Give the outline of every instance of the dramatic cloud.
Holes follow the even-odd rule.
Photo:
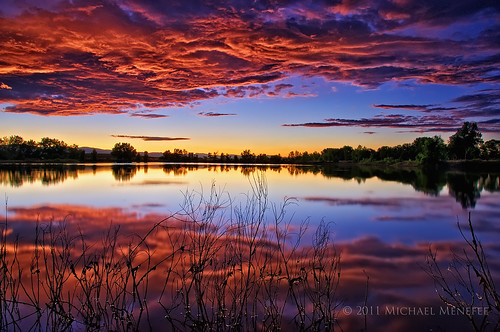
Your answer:
[[[181,138],[171,137],[151,136],[143,136],[125,135],[111,135],[112,137],[119,138],[139,139],[141,139],[144,141],[173,141],[186,140],[190,140],[190,138]]]
[[[232,113],[224,113],[206,112],[199,112],[198,115],[206,117],[213,117],[230,116],[235,116],[238,114]]]
[[[113,114],[134,113],[134,105],[141,104],[150,109],[188,106],[198,101],[223,96],[231,98],[312,96],[308,91],[286,91],[293,87],[280,81],[292,77],[321,77],[330,81],[345,82],[372,89],[390,81],[414,80],[417,84],[432,83],[451,85],[497,84],[499,80],[500,51],[498,18],[500,5],[493,1],[447,0],[438,2],[409,0],[403,1],[345,1],[332,3],[288,1],[282,2],[258,0],[251,2],[225,0],[216,3],[206,0],[190,2],[122,0],[104,0],[93,6],[83,0],[38,2],[29,1],[3,3],[0,15],[0,80],[0,103],[14,105],[4,108],[5,112],[51,115]],[[480,101],[470,101],[472,106],[481,107]]]
[[[371,118],[351,119],[342,119],[338,118],[328,119],[324,119],[324,122],[311,122],[295,124],[284,124],[283,127],[333,127],[394,128],[405,129],[401,132],[454,132],[461,126],[464,121],[473,121],[477,122],[482,132],[487,132],[500,133],[500,90],[491,89],[482,91],[476,94],[466,95],[453,99],[446,105],[411,105],[385,104],[371,105],[374,107],[389,110],[399,109],[408,110],[414,110],[427,115],[379,114]],[[372,130],[364,133],[372,134]],[[448,105],[454,105],[452,108]]]
[[[391,115],[377,116],[372,118],[350,119],[325,119],[324,122],[296,124],[285,124],[284,127],[295,127],[299,126],[306,127],[359,127],[371,128],[378,127],[403,128],[418,128],[423,131],[433,131],[438,128],[442,131],[453,131],[462,124],[452,119],[445,119],[448,121],[443,122],[444,119],[433,116],[420,117],[412,116],[406,116],[395,114],[389,114]]]
[[[408,129],[402,132],[417,132],[421,133],[428,132],[456,132],[462,125],[462,121],[450,118],[441,118],[433,116],[425,117],[421,117],[397,115],[389,115],[384,117],[353,119],[325,119],[325,122],[315,122],[296,124],[284,124],[283,127],[347,127],[382,128],[391,128]],[[481,131],[486,132],[500,132],[500,120],[493,120],[478,122]]]
[[[226,90],[223,94],[226,97],[239,98],[243,98],[248,97],[253,98],[265,96],[272,97],[280,96],[281,91],[287,89],[295,87],[290,84],[278,84],[273,86],[271,85],[263,84],[259,86],[252,85],[248,86],[243,86],[233,87]]]

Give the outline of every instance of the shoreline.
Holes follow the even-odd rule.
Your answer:
[[[69,159],[67,160],[0,160],[0,166],[79,166],[106,165],[125,166],[129,165],[140,166],[145,166],[149,164],[160,164],[171,165],[175,164],[182,165],[227,165],[250,166],[266,166],[289,165],[301,166],[336,167],[362,167],[385,168],[410,169],[423,169],[439,171],[451,171],[455,170],[464,171],[496,171],[500,172],[500,160],[448,160],[432,166],[420,164],[414,161],[396,161],[392,162],[382,161],[366,161],[354,162],[350,161],[328,162],[315,162],[301,163],[287,162],[275,163],[269,162],[263,163],[255,162],[247,163],[243,162],[199,161],[194,162],[184,161],[169,161],[151,160],[147,162],[119,162],[111,161],[83,162]]]

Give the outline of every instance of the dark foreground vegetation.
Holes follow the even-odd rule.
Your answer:
[[[100,242],[89,241],[84,230],[64,222],[37,223],[31,247],[20,246],[19,237],[10,233],[7,216],[1,228],[0,257],[0,330],[19,331],[143,331],[147,330],[212,331],[266,330],[329,331],[342,330],[342,297],[338,294],[342,284],[341,254],[332,243],[330,225],[321,222],[311,237],[310,245],[306,243],[307,223],[294,227],[285,213],[290,199],[279,205],[268,202],[266,182],[262,177],[255,177],[247,201],[239,204],[213,186],[207,196],[193,192],[185,192],[185,202],[179,212],[159,221],[146,232],[133,237],[121,233],[118,226],[111,226]],[[485,252],[469,221],[469,230],[462,233],[467,246],[454,254],[449,262],[438,260],[436,251],[431,249],[427,261],[427,272],[435,282],[440,299],[447,305],[466,313],[479,306],[488,308],[480,314],[467,316],[475,331],[497,330],[499,326],[500,300]],[[359,276],[365,278],[368,292],[369,276]]]
[[[352,163],[402,163],[410,165],[436,166],[447,160],[500,160],[500,140],[492,139],[484,143],[476,123],[465,122],[462,127],[455,134],[451,136],[447,145],[440,136],[428,137],[419,137],[412,142],[391,147],[383,146],[376,150],[362,146],[355,147],[345,146],[341,148],[327,148],[319,152],[306,152],[292,151],[286,156],[277,155],[255,154],[248,150],[244,150],[239,156],[216,152],[205,154],[200,154],[189,152],[184,149],[165,150],[160,157],[151,157],[147,151],[140,153],[129,143],[116,143],[110,154],[98,154],[95,149],[87,154],[75,145],[70,146],[58,139],[42,138],[39,143],[32,140],[26,141],[20,136],[3,137],[0,141],[0,160],[33,161],[48,161],[103,162],[145,162],[154,161],[177,162],[245,163],[273,164],[286,163],[337,163],[341,162]]]
[[[72,330],[103,331],[174,330],[189,331],[277,330],[284,328],[325,331],[334,329],[338,300],[336,294],[340,278],[340,257],[332,244],[328,225],[322,223],[317,229],[309,247],[301,243],[306,230],[305,223],[295,230],[286,219],[285,210],[290,201],[285,201],[280,207],[267,202],[267,188],[262,178],[255,178],[253,190],[245,204],[231,207],[231,198],[214,187],[207,198],[189,191],[185,195],[185,203],[180,212],[158,222],[146,233],[132,240],[119,232],[119,227],[111,227],[100,243],[89,243],[83,231],[77,232],[66,224],[37,224],[33,248],[27,252],[19,246],[17,240],[7,240],[8,220],[3,226],[0,254],[0,330],[24,331],[31,330],[67,331]]]
[[[436,288],[436,292],[443,303],[463,314],[469,321],[473,331],[500,331],[500,294],[497,288],[499,277],[492,274],[488,260],[487,254],[480,240],[475,234],[470,212],[466,231],[457,223],[460,232],[466,244],[465,248],[456,252],[452,252],[452,259],[447,265],[439,264],[436,251],[431,248],[426,261],[426,271],[433,278]],[[487,310],[486,314],[476,315],[479,306]]]

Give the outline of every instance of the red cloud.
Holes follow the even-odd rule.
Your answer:
[[[292,88],[286,84],[269,85],[288,77],[300,75],[307,77],[319,76],[328,80],[348,82],[368,88],[375,88],[385,82],[411,79],[421,83],[457,84],[498,83],[499,78],[494,74],[499,62],[496,29],[486,30],[474,38],[455,39],[442,37],[437,34],[424,38],[410,33],[416,26],[430,29],[457,21],[477,20],[478,13],[491,17],[498,17],[498,8],[487,3],[473,3],[464,0],[448,1],[446,6],[438,6],[431,2],[423,4],[412,0],[377,3],[362,1],[350,1],[335,5],[288,3],[257,1],[252,4],[227,0],[216,6],[210,1],[198,0],[195,6],[177,2],[105,1],[96,6],[74,2],[49,2],[36,10],[29,10],[29,6],[6,4],[0,22],[2,34],[0,41],[1,78],[0,102],[14,104],[4,111],[48,115],[73,115],[102,113],[125,114],[138,103],[154,108],[188,106],[195,102],[220,96],[237,97],[279,96],[283,89]],[[287,91],[286,97],[309,95],[303,91],[295,92]]]

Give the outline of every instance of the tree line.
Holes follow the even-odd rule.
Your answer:
[[[435,165],[447,160],[469,160],[473,159],[492,160],[500,160],[500,140],[492,139],[484,143],[476,123],[465,122],[461,128],[449,138],[447,145],[440,136],[416,138],[412,143],[407,143],[395,146],[382,146],[376,150],[359,145],[358,147],[345,146],[341,148],[326,148],[319,152],[307,152],[292,151],[287,156],[260,154],[256,154],[247,149],[242,151],[240,155],[233,155],[215,152],[201,155],[181,149],[165,150],[159,160],[167,162],[193,162],[278,164],[279,163],[326,163],[349,162],[355,163],[370,162],[383,162],[388,163],[409,162],[421,165]],[[84,162],[111,161],[122,162],[146,162],[159,159],[149,157],[147,150],[140,154],[130,143],[116,143],[109,156],[99,155],[95,149],[88,155],[76,145],[69,145],[59,139],[44,137],[38,142],[31,140],[26,141],[18,135],[0,138],[0,160],[70,160]]]
[[[435,165],[447,160],[469,160],[473,159],[492,160],[500,159],[500,140],[492,139],[484,143],[482,135],[479,131],[476,123],[465,122],[461,128],[450,137],[447,144],[438,136],[417,138],[411,143],[407,143],[395,146],[382,146],[376,150],[359,145],[358,147],[345,146],[341,148],[326,148],[319,152],[307,152],[292,151],[286,156],[277,155],[255,154],[249,150],[245,150],[239,155],[229,155],[222,153],[220,155],[216,152],[203,157],[180,149],[168,150],[163,153],[161,160],[172,162],[194,162],[203,161],[229,163],[233,162],[238,163],[324,163],[351,162],[355,163],[366,162],[385,162],[389,163],[400,162],[412,162],[422,165]]]
[[[60,139],[45,137],[37,142],[31,139],[29,140],[24,140],[21,136],[13,135],[14,136],[0,138],[0,160],[73,160],[84,161],[85,157],[85,151],[80,149],[77,145],[69,145]]]

